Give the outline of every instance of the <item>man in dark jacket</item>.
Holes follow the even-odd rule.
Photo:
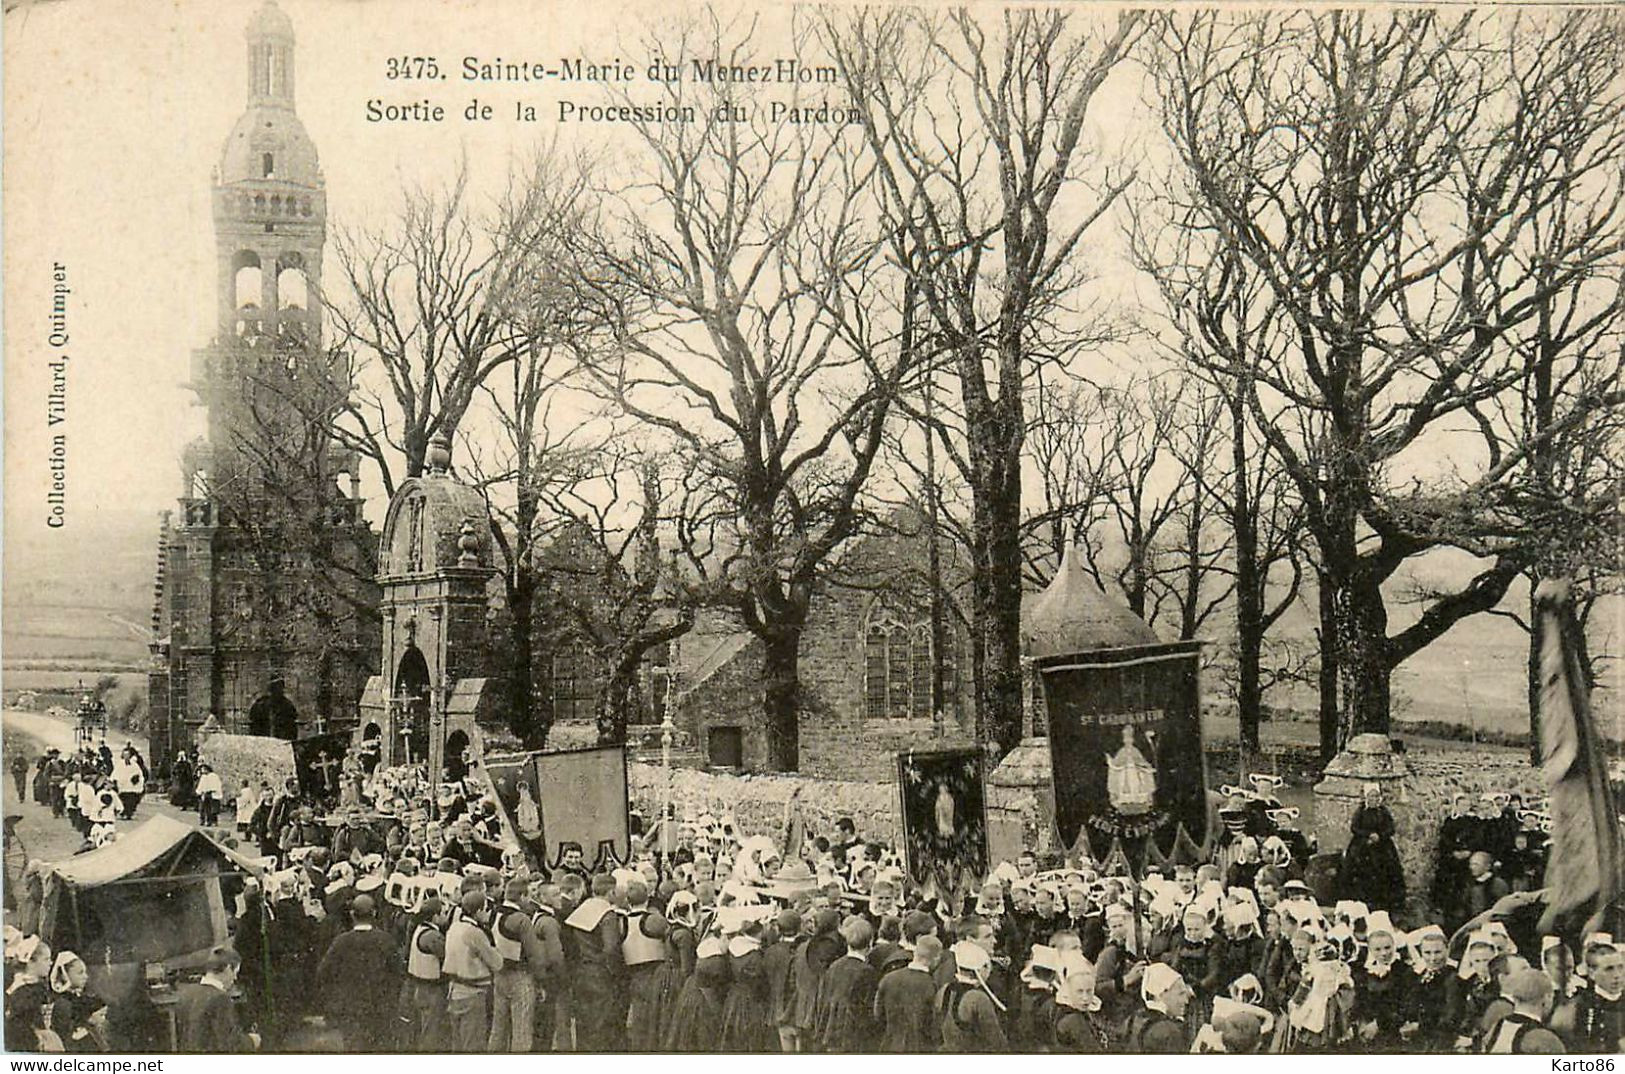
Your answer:
[[[318,968],[317,980],[324,998],[324,1009],[331,1021],[342,1029],[347,1052],[374,1052],[399,1050],[399,1042],[394,1039],[395,1003],[404,967],[401,950],[390,933],[376,927],[376,905],[371,895],[357,895],[349,907],[354,927],[335,938]]]
[[[942,954],[942,945],[935,935],[925,934],[916,941],[912,960],[904,967],[883,976],[877,989],[874,1010],[879,1033],[879,1050],[888,1053],[919,1053],[936,1051],[939,1028],[936,1009],[937,986],[932,973]]]
[[[26,799],[27,793],[28,772],[30,765],[28,758],[24,752],[20,750],[11,758],[10,769],[16,788],[18,799],[22,800]]]
[[[384,852],[384,843],[367,824],[359,809],[345,814],[344,825],[334,833],[331,850],[332,861],[337,862]]]
[[[824,907],[814,915],[813,933],[800,947],[793,961],[791,976],[794,999],[792,1021],[798,1043],[796,1051],[814,1051],[817,1042],[813,1038],[820,986],[827,968],[845,952],[845,945],[839,933],[840,919],[836,911]],[[781,1046],[785,1035],[781,1031]]]
[[[1494,873],[1494,860],[1488,851],[1475,850],[1469,858],[1468,879],[1462,889],[1457,916],[1447,919],[1447,926],[1454,931],[1473,918],[1486,912],[1511,890],[1507,882]]]
[[[874,1004],[879,975],[867,959],[874,942],[874,929],[861,917],[854,915],[844,921],[840,931],[847,948],[845,955],[835,960],[824,973],[820,985],[814,1020],[814,1030],[821,1049],[827,1053],[862,1053],[873,1047]]]
[[[178,1047],[181,1052],[218,1054],[247,1052],[258,1048],[258,1036],[242,1030],[230,993],[235,983],[241,961],[236,951],[229,947],[219,947],[210,952],[204,976],[198,983],[184,986],[178,993],[176,1011]]]
[[[626,968],[622,949],[625,935],[623,918],[608,901],[616,883],[607,873],[593,876],[591,895],[566,918],[562,934],[565,961],[571,980],[572,1004],[579,1050],[598,1052],[619,1050],[624,1044],[626,1010]]]
[[[1612,944],[1591,943],[1586,948],[1584,956],[1589,981],[1553,1019],[1554,1023],[1560,1022],[1572,1051],[1583,1054],[1611,1054],[1621,1049],[1625,1036],[1625,953]]]

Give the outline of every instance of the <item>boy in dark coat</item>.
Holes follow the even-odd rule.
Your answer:
[[[891,1053],[915,1053],[935,1051],[938,1029],[935,1006],[937,988],[932,972],[942,954],[942,944],[936,936],[927,933],[917,939],[912,959],[907,966],[887,974],[881,979],[876,994],[874,1011],[880,1034],[879,1051]]]
[[[375,1052],[396,1050],[400,1043],[394,1039],[396,1005],[379,997],[396,997],[405,965],[399,945],[388,932],[376,927],[376,905],[371,895],[357,895],[349,907],[354,927],[335,938],[316,972],[329,1017],[343,1030],[346,1051]]]
[[[873,1006],[879,975],[867,958],[874,941],[873,928],[862,917],[848,916],[840,930],[847,947],[846,954],[832,963],[821,980],[815,1016],[814,1032],[822,1050],[831,1053],[858,1053],[873,1048],[874,1019]]]

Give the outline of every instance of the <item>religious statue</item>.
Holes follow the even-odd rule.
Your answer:
[[[1133,726],[1124,726],[1122,737],[1123,745],[1117,752],[1106,757],[1108,796],[1112,805],[1120,814],[1135,815],[1147,813],[1152,809],[1156,785],[1154,768],[1136,745]]]
[[[361,789],[364,774],[359,762],[350,755],[346,753],[341,766],[340,807],[344,809],[359,808],[363,805]]]
[[[935,818],[938,837],[945,839],[952,838],[956,832],[954,800],[945,781],[939,781],[935,806]]]
[[[521,836],[528,840],[534,840],[541,837],[542,831],[540,808],[533,795],[528,780],[520,779],[517,784],[516,826]]]

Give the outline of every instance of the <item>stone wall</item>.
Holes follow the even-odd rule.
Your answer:
[[[285,780],[296,776],[292,747],[287,741],[274,738],[226,733],[211,733],[202,737],[199,746],[200,760],[209,764],[220,775],[226,801],[231,801],[238,793],[245,778],[257,789],[263,779],[274,789],[281,787]]]
[[[1412,902],[1425,897],[1432,886],[1439,827],[1449,813],[1452,796],[1459,791],[1470,794],[1475,802],[1482,793],[1503,792],[1521,794],[1526,802],[1546,794],[1539,770],[1529,764],[1526,754],[1513,750],[1464,749],[1457,751],[1431,751],[1425,755],[1411,754],[1407,759],[1410,772],[1403,785],[1406,809],[1402,823],[1396,814],[1396,838]]]

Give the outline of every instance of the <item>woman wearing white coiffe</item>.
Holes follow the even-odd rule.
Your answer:
[[[781,857],[772,839],[766,836],[758,835],[746,838],[733,865],[731,880],[748,885],[761,885],[773,879],[781,863]]]

